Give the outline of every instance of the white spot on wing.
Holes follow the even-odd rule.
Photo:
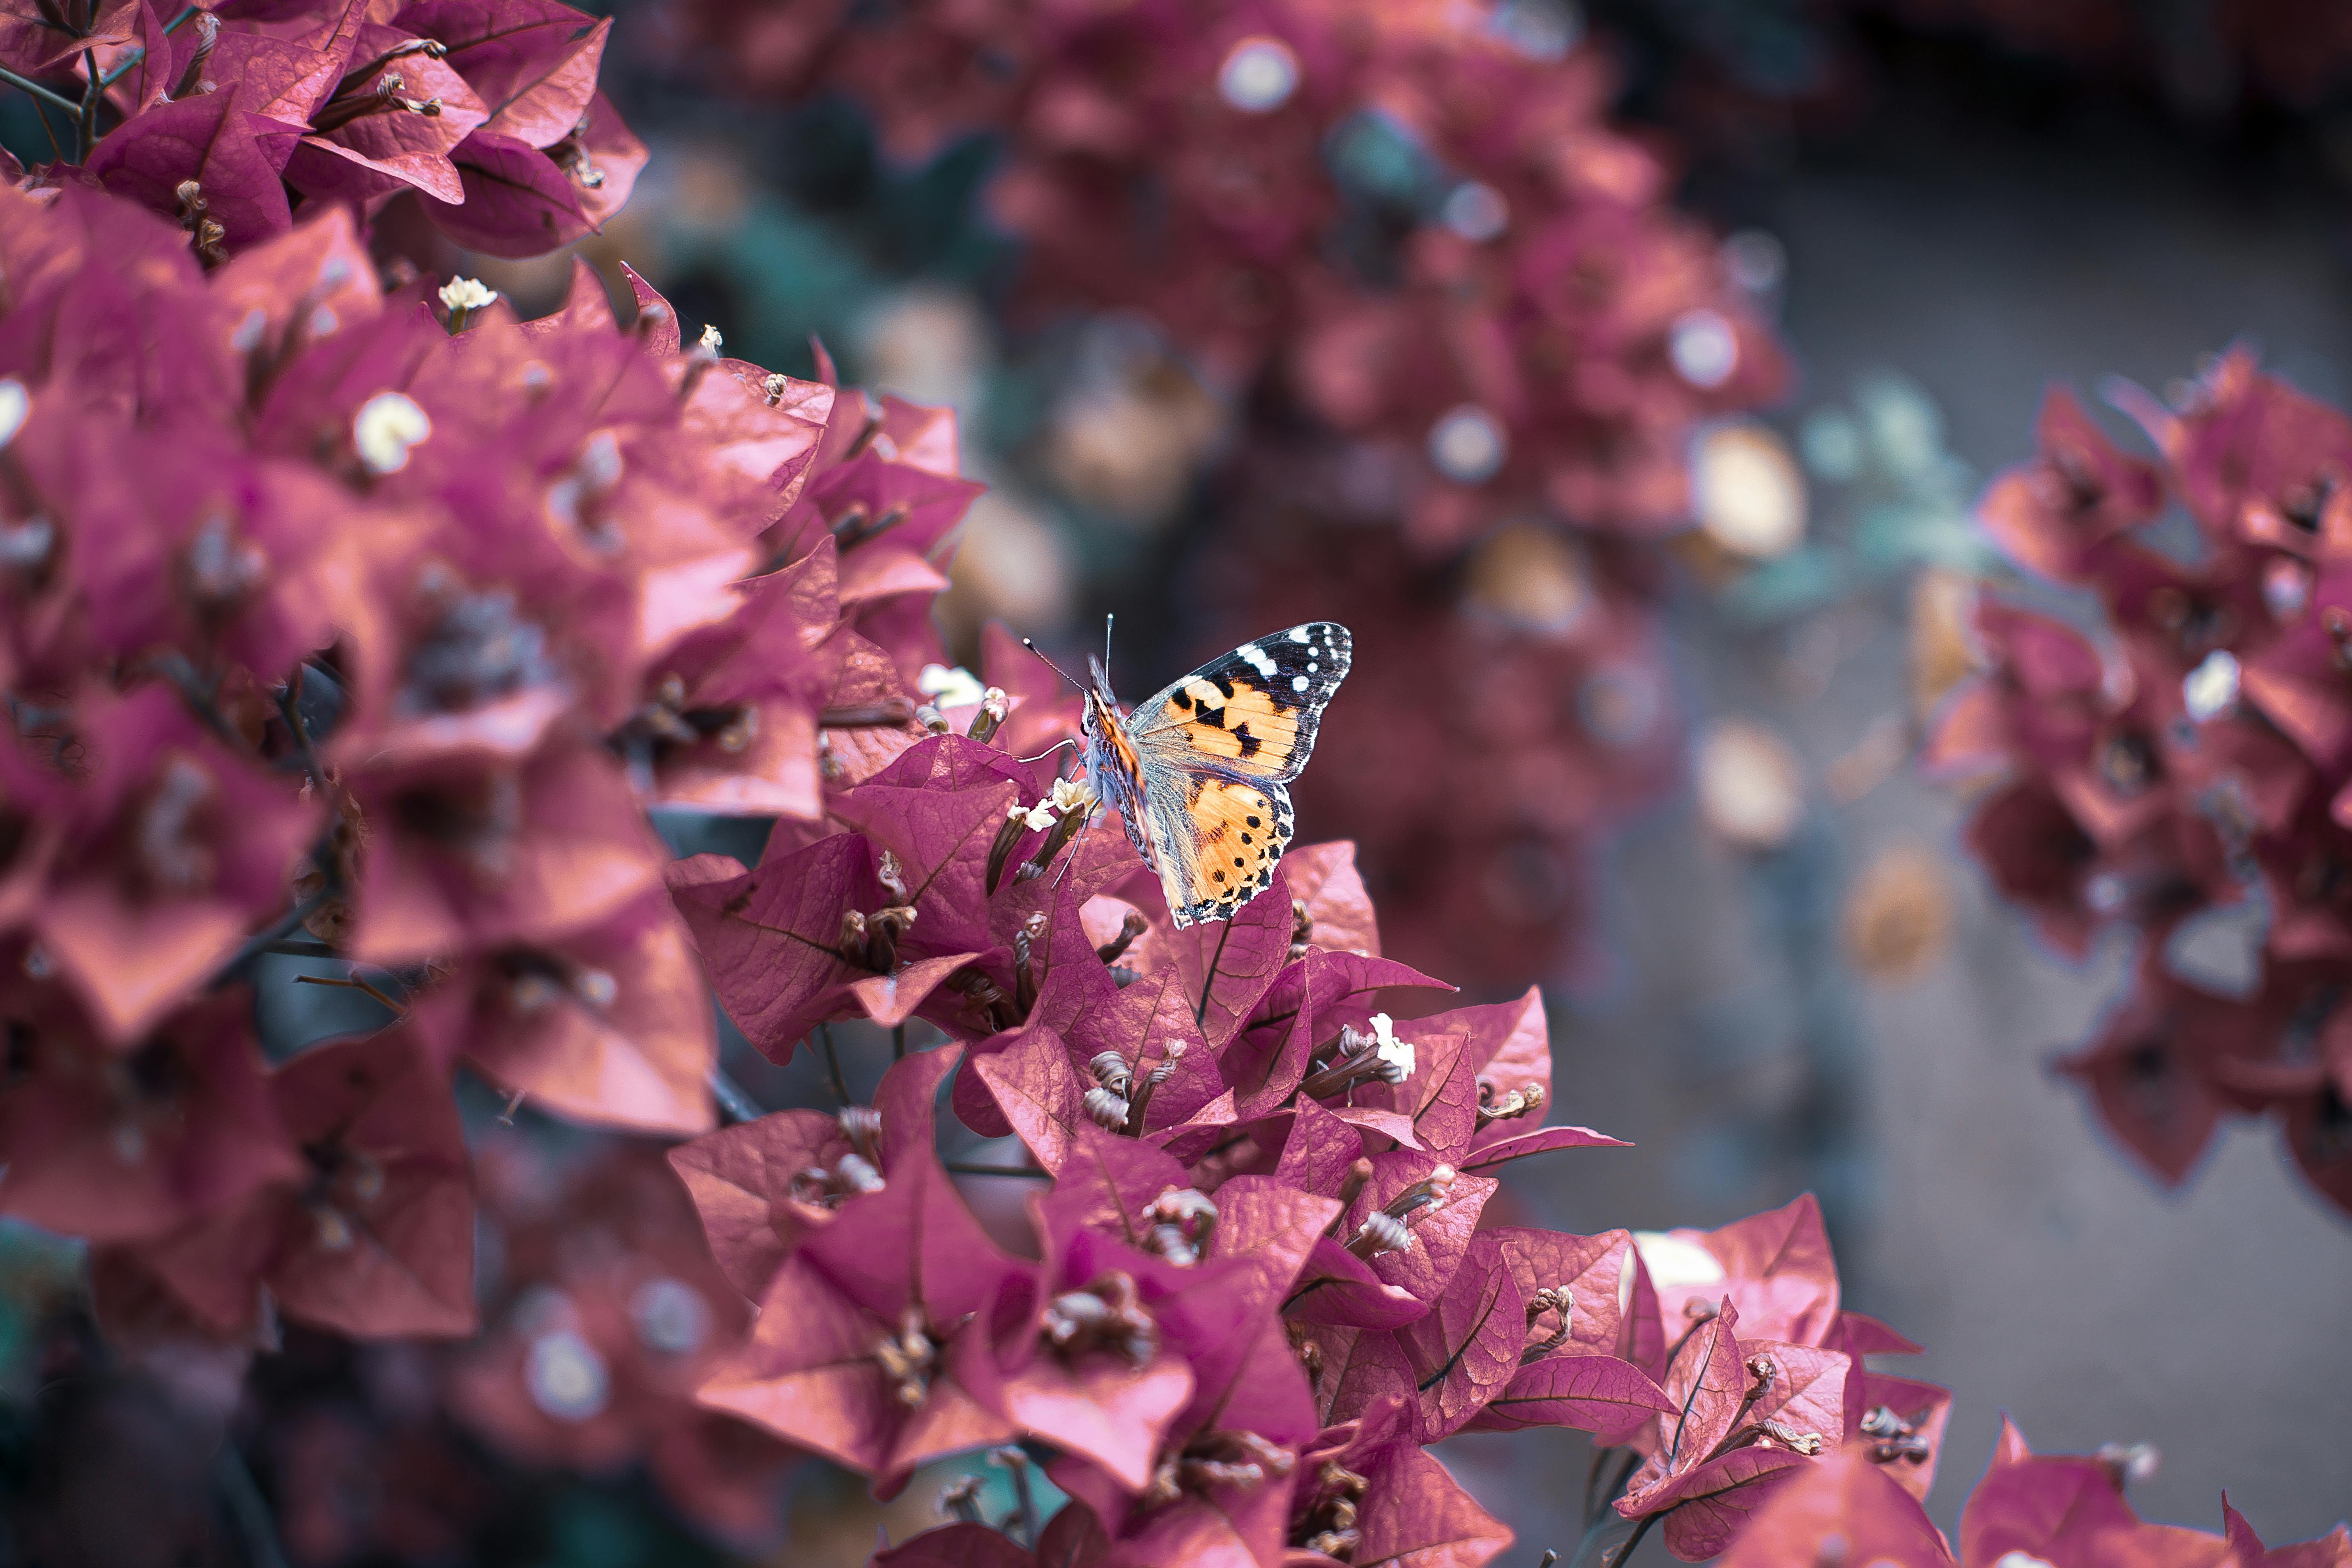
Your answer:
[[[1305,675],[1294,676],[1292,684],[1294,691],[1303,693],[1307,689],[1309,682]]]
[[[1297,644],[1305,645],[1310,642],[1308,633],[1305,626],[1292,629],[1288,634],[1290,640]]]
[[[1236,651],[1236,655],[1258,672],[1261,677],[1271,678],[1276,672],[1275,662],[1254,643],[1243,644]]]

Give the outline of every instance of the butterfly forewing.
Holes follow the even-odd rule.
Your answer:
[[[1127,721],[1127,731],[1147,773],[1156,763],[1181,770],[1203,769],[1231,777],[1286,783],[1297,777],[1310,756],[1323,710],[1350,667],[1351,639],[1345,626],[1318,621],[1246,642],[1138,705]]]

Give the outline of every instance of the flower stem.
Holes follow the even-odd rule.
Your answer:
[[[215,1467],[215,1480],[226,1511],[242,1543],[244,1559],[253,1568],[287,1568],[287,1561],[278,1542],[269,1506],[235,1444],[225,1439]]]
[[[817,1031],[832,1084],[840,1104],[845,1107],[852,1102],[838,1058],[834,1040],[828,1025],[819,1024]]]
[[[1620,1568],[1630,1560],[1634,1551],[1651,1528],[1664,1513],[1654,1513],[1643,1517],[1622,1549],[1607,1558],[1607,1568]],[[1664,1512],[1674,1511],[1670,1509]]]
[[[746,1122],[759,1120],[766,1113],[757,1101],[721,1068],[714,1065],[709,1075],[709,1085],[718,1106],[724,1116],[735,1122]]]
[[[943,1161],[944,1169],[954,1174],[1053,1180],[1053,1173],[1039,1168],[1006,1166],[977,1163]]]
[[[77,103],[53,89],[5,68],[0,68],[0,80],[55,107],[70,117],[78,117],[81,110]]]
[[[98,139],[97,129],[98,107],[102,98],[103,89],[94,49],[86,47],[84,53],[87,85],[79,109],[79,152],[77,162],[86,164]]]
[[[240,977],[247,969],[262,955],[278,949],[327,899],[324,891],[297,904],[270,925],[250,938],[218,973],[214,983],[215,986],[227,984]],[[331,950],[325,956],[333,956]]]

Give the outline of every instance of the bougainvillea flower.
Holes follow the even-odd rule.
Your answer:
[[[271,1076],[271,1095],[305,1164],[296,1180],[273,1184],[201,1226],[141,1246],[143,1261],[199,1312],[225,1329],[252,1321],[263,1287],[283,1312],[295,1319],[362,1337],[469,1335],[478,1324],[473,1287],[474,1205],[462,1130],[441,1069],[412,1032],[398,1030],[307,1050]]]
[[[93,694],[78,706],[77,727],[86,767],[62,820],[35,922],[43,952],[83,997],[105,1036],[123,1044],[138,1037],[229,958],[258,920],[283,905],[294,858],[316,827],[315,809],[289,799],[287,789],[205,731],[169,687],[156,683],[121,699]]]
[[[708,1083],[718,1048],[708,994],[685,929],[657,891],[596,926],[535,942],[494,946],[473,956],[416,1004],[417,1019],[446,1062],[462,1055],[499,1087],[575,1120],[675,1134],[700,1133],[713,1122]]]
[[[1864,1369],[1857,1354],[1847,1384],[1848,1429],[1847,1448],[1880,1468],[1919,1502],[1926,1503],[1941,1454],[1952,1401],[1950,1391],[1935,1384]]]
[[[1089,1129],[1053,1194],[1037,1200],[1035,1212],[1048,1240],[1084,1232],[1108,1236],[1180,1269],[1196,1269],[1223,1301],[1180,1288],[1156,1294],[1146,1279],[1136,1300],[1160,1336],[1162,1355],[1179,1353],[1192,1373],[1190,1397],[1169,1423],[1140,1497],[1118,1473],[1094,1458],[1051,1467],[1056,1483],[1087,1500],[1111,1531],[1118,1561],[1216,1561],[1241,1552],[1261,1563],[1279,1562],[1297,1449],[1316,1433],[1315,1409],[1282,1320],[1274,1310],[1338,1204],[1271,1179],[1242,1176],[1221,1184],[1213,1199],[1186,1185],[1183,1168],[1157,1150]],[[1005,1384],[1010,1398],[1030,1379],[1017,1375]]]
[[[201,212],[201,221],[219,226],[208,258],[220,260],[226,247],[254,245],[288,230],[293,219],[282,177],[301,137],[301,127],[273,116],[240,82],[215,92],[154,105],[120,124],[93,148],[85,167],[109,190],[160,213]],[[181,194],[191,181],[197,193]]]
[[[1826,1459],[1780,1489],[1739,1533],[1720,1561],[1731,1568],[1780,1568],[1780,1564],[1814,1562],[1842,1551],[1901,1568],[1950,1568],[1956,1560],[1916,1498],[1886,1478],[1885,1470],[1851,1453]]]
[[[2011,1552],[2053,1562],[2112,1560],[2148,1563],[2153,1568],[2220,1568],[2237,1561],[2229,1541],[2200,1531],[2141,1522],[2124,1499],[2120,1468],[2100,1458],[2034,1456],[2013,1424],[2006,1421],[1990,1466],[1964,1507],[1958,1534],[1960,1561],[1969,1568],[1989,1568]]]
[[[2254,1021],[2243,1005],[2186,984],[2152,956],[2095,1039],[2056,1065],[2089,1088],[2101,1118],[2114,1135],[2164,1183],[2176,1185],[2186,1178],[2210,1143],[2228,1102],[2216,1079],[2226,1056],[2246,1051]]]
[[[577,1151],[569,1172],[552,1171],[546,1149],[511,1134],[487,1141],[481,1163],[485,1222],[498,1240],[501,1264],[484,1335],[459,1352],[446,1370],[443,1387],[450,1412],[486,1442],[520,1462],[607,1474],[643,1461],[677,1509],[721,1539],[751,1544],[774,1534],[781,1480],[795,1455],[769,1434],[698,1404],[695,1390],[739,1342],[751,1315],[703,1245],[685,1194],[657,1149],[632,1141]]]
[[[1341,1028],[1369,1024],[1376,994],[1391,988],[1451,989],[1444,984],[1395,961],[1310,948],[1304,956],[1280,969],[1244,1012],[1226,1055],[1226,1075],[1236,1091],[1236,1107],[1244,1116],[1269,1114],[1281,1108],[1295,1092],[1306,1092],[1309,1068],[1321,1052],[1333,1050]],[[1251,960],[1230,957],[1244,939],[1238,933],[1195,984],[1182,958],[1189,949],[1177,944],[1177,973],[1190,994],[1211,997],[1203,1023],[1214,1021],[1220,994],[1231,984],[1245,991],[1243,975]],[[1452,1106],[1465,1142],[1475,1115],[1475,1079],[1464,1058],[1453,1085]],[[1412,1107],[1416,1111],[1435,1105],[1446,1086],[1429,1083]],[[1275,900],[1286,891],[1277,870],[1276,883],[1243,910]]]
[[[168,1234],[268,1184],[295,1177],[301,1166],[271,1094],[249,1022],[249,999],[232,992],[184,1005],[131,1049],[118,1048],[96,1034],[70,1001],[50,987],[17,990],[6,1002],[10,1037],[25,1045],[25,1070],[0,1095],[0,1142],[10,1159],[0,1203],[11,1215],[60,1232],[110,1242]]]
[[[844,1200],[834,1223],[809,1234],[769,1281],[751,1337],[713,1370],[699,1394],[704,1403],[887,1482],[934,1456],[1006,1439],[1014,1426],[975,1398],[958,1342],[981,1331],[966,1326],[1024,1271],[989,1242],[937,1161],[927,1150],[899,1163],[880,1189]]]
[[[1428,1563],[1433,1568],[1481,1568],[1511,1544],[1513,1533],[1484,1510],[1411,1435],[1411,1416],[1402,1396],[1390,1396],[1357,1418],[1324,1430],[1302,1456],[1293,1505],[1291,1544],[1300,1551],[1346,1562]]]
[[[2156,468],[2118,449],[2063,385],[2053,385],[2045,395],[2037,423],[2038,457],[1996,477],[1979,503],[1978,516],[1996,542],[2021,564],[2056,581],[2079,581],[2091,552],[2109,539],[2158,515],[2165,490]]]
[[[490,116],[488,108],[431,42],[402,27],[365,22],[348,41],[345,72],[331,96],[312,111],[310,133],[303,136],[285,167],[288,181],[310,197],[362,203],[410,187],[454,203],[466,194],[449,154]]]
[[[619,910],[646,893],[662,873],[659,847],[636,814],[635,801],[617,766],[601,749],[557,742],[520,757],[499,756],[492,742],[346,775],[373,836],[357,893],[357,920],[349,952],[362,963],[400,963],[436,953],[516,943],[542,943]]]
[[[1680,1338],[1692,1324],[1707,1321],[1723,1298],[1733,1300],[1749,1338],[1783,1340],[1810,1346],[1825,1343],[1839,1316],[1840,1283],[1818,1201],[1807,1193],[1782,1208],[1756,1215],[1713,1232],[1685,1230],[1643,1234],[1636,1238],[1656,1297],[1658,1314],[1669,1338]]]
[[[668,1158],[693,1200],[714,1258],[740,1293],[752,1300],[762,1296],[776,1268],[806,1232],[831,1224],[845,1198],[879,1188],[899,1160],[929,1151],[935,1121],[934,1091],[957,1065],[961,1047],[950,1046],[902,1058],[886,1071],[870,1108],[846,1108],[835,1114],[792,1109],[706,1134],[670,1151]]]
[[[1562,1425],[1592,1431],[1602,1444],[1625,1443],[1667,1405],[1662,1390],[1626,1358],[1632,1349],[1631,1325],[1622,1316],[1619,1299],[1635,1258],[1631,1233],[1620,1231],[1588,1237],[1517,1227],[1491,1231],[1527,1310],[1517,1369],[1502,1389],[1491,1394],[1472,1422],[1475,1428],[1508,1430],[1529,1425]]]
[[[2229,1504],[2226,1494],[2223,1499],[2224,1531],[2242,1568],[2342,1568],[2352,1562],[2352,1531],[2340,1524],[2326,1537],[2273,1549],[2267,1549],[2243,1516]]]
[[[1845,1383],[1853,1363],[1842,1352],[1735,1334],[1741,1314],[1727,1295],[1716,1313],[1690,1331],[1668,1365],[1663,1385],[1675,1414],[1660,1415],[1652,1448],[1614,1506],[1627,1519],[1660,1518],[1668,1547],[1686,1561],[1698,1561],[1720,1552],[1748,1516],[1795,1470],[1839,1445],[1845,1429]]]

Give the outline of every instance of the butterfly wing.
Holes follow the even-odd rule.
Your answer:
[[[1139,705],[1126,721],[1125,733],[1136,761],[1133,782],[1171,912],[1178,925],[1229,917],[1266,885],[1293,833],[1294,816],[1285,783],[1297,776],[1310,756],[1323,710],[1350,667],[1351,639],[1345,626],[1311,622],[1241,646]]]
[[[1333,623],[1309,623],[1244,644],[1139,704],[1126,721],[1126,731],[1146,772],[1156,763],[1180,770],[1208,768],[1227,777],[1282,784],[1297,777],[1311,753],[1323,711],[1350,667],[1352,643],[1347,628]]]

